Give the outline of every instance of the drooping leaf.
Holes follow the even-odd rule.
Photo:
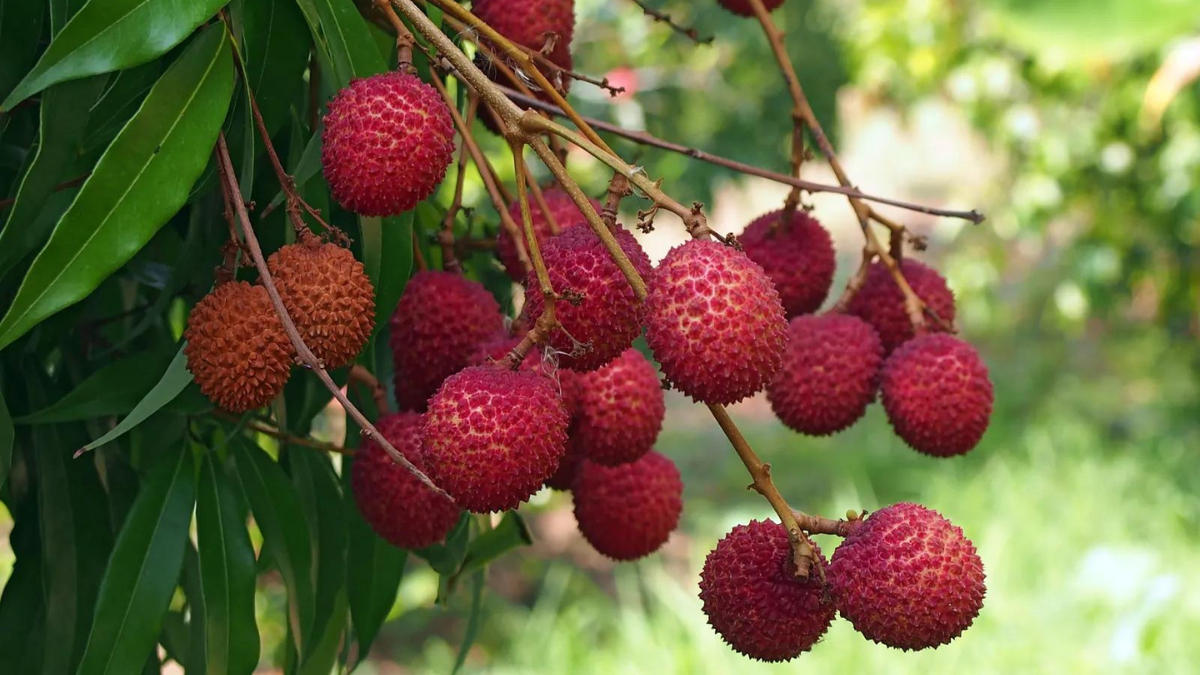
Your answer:
[[[435,571],[444,576],[452,575],[460,569],[466,556],[470,530],[470,515],[464,512],[455,526],[442,544],[436,545],[413,551],[416,555],[426,560]]]
[[[6,96],[33,64],[36,58],[45,15],[43,3],[14,0],[4,0],[0,5],[0,96]]]
[[[135,672],[141,668],[156,642],[164,615],[180,574],[195,495],[195,478],[191,451],[180,447],[176,457],[164,458],[149,476],[119,534],[102,581],[91,634],[77,675],[118,674]]]
[[[238,438],[233,444],[237,475],[263,537],[263,552],[270,557],[282,576],[288,594],[288,622],[299,653],[303,654],[313,621],[315,600],[312,579],[312,563],[311,538],[297,492],[282,469],[261,450],[244,439]]]
[[[206,453],[201,466],[197,497],[196,520],[200,578],[205,610],[205,672],[214,675],[251,672],[257,663],[259,651],[258,629],[254,617],[255,569],[254,553],[233,489],[224,473],[216,470],[213,453]]]
[[[54,403],[40,410],[20,417],[15,420],[17,424],[45,424],[89,419],[102,416],[126,413],[133,409],[157,382],[172,356],[162,350],[149,353],[139,353],[109,364],[91,375],[70,392]]]
[[[314,611],[315,620],[311,633],[318,638],[308,643],[309,652],[302,655],[301,664],[307,668],[316,651],[318,640],[331,630],[339,634],[345,628],[344,623],[330,627],[327,623],[335,620],[334,606],[345,579],[346,571],[346,535],[342,507],[342,496],[337,477],[329,458],[306,448],[291,448],[287,454],[289,473],[296,488],[309,530],[315,535],[312,540],[313,578],[315,582]]]
[[[466,629],[458,651],[452,673],[457,673],[465,663],[468,654],[477,636],[482,614],[482,602],[485,576],[482,569],[473,574],[472,585],[472,597]]]
[[[410,274],[413,260],[412,233],[414,210],[397,216],[383,219],[375,217],[359,217],[361,227],[364,267],[374,286],[376,294],[375,325],[376,334],[387,323],[402,293]]]
[[[5,485],[12,462],[12,454],[15,437],[15,432],[11,416],[6,404],[2,388],[0,388],[0,489]]]
[[[182,3],[169,0],[94,0],[78,11],[56,36],[34,66],[0,104],[0,110],[7,110],[26,98],[56,83],[135,66],[160,56],[182,41],[206,20],[213,16],[228,0],[198,0]]]
[[[244,50],[243,55],[248,84],[253,91],[269,133],[274,134],[286,119],[289,105],[303,86],[303,75],[311,42],[306,32],[303,17],[292,0],[255,0],[241,4],[239,11],[234,12],[234,19],[243,29]]]
[[[347,489],[347,498],[345,504],[349,541],[346,585],[355,637],[358,644],[358,660],[365,658],[375,637],[394,603],[407,558],[408,552],[393,546],[378,536],[363,519]],[[348,468],[343,468],[343,476],[348,475]]]
[[[181,347],[158,381],[134,407],[124,419],[108,432],[84,446],[82,450],[92,450],[123,435],[140,424],[156,412],[176,398],[192,380],[192,375],[186,368],[186,357]]]
[[[470,541],[459,574],[463,575],[481,568],[512,549],[532,544],[532,537],[525,522],[516,511],[508,511],[494,528],[481,533]]]
[[[315,40],[332,65],[332,72],[327,74],[334,88],[339,89],[347,85],[352,78],[367,76],[384,71],[387,66],[380,52],[368,37],[368,25],[353,3],[342,0],[297,0],[315,37],[324,38]]]
[[[0,322],[0,348],[10,343],[46,317],[86,297],[107,277],[140,250],[187,198],[191,186],[206,165],[232,91],[232,60],[226,33],[220,25],[203,30],[159,80],[136,113],[110,145],[30,267],[6,315]]]
[[[325,675],[332,672],[337,659],[343,636],[347,629],[348,609],[345,590],[339,584],[324,628],[316,634],[309,656],[303,661],[299,670],[299,675]]]

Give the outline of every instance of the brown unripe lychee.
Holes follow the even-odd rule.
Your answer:
[[[215,288],[192,308],[184,336],[187,343],[184,348],[188,368],[203,393],[217,405],[231,412],[240,413],[264,406],[281,393],[289,377],[294,351],[264,287],[241,281],[225,283]]]
[[[882,644],[907,650],[917,650],[948,643],[968,628],[981,609],[985,592],[984,574],[981,561],[973,545],[960,529],[935,511],[914,503],[899,503],[874,512],[837,547],[827,574],[839,612],[865,637]]]
[[[784,219],[782,210],[770,212],[753,220],[739,239],[747,256],[760,265],[776,286],[787,316],[791,317],[816,311],[825,300],[831,285],[836,265],[835,251],[829,234],[816,219],[804,210],[798,209],[792,212],[790,219]]]
[[[707,556],[701,573],[700,595],[709,623],[733,649],[749,657],[765,661],[787,661],[810,649],[826,632],[836,612],[816,573],[806,580],[796,578],[792,549],[786,529],[780,524],[769,521],[751,521],[747,524],[735,526]],[[823,566],[825,558],[816,550]]]
[[[616,560],[633,560],[650,554],[662,546],[676,526],[682,509],[682,484],[678,470],[670,459],[652,450],[635,461],[615,466],[606,466],[585,460],[579,465],[572,487],[575,515],[581,532],[597,551]]]
[[[309,236],[299,243],[284,246],[271,255],[267,263],[283,303],[305,343],[326,367],[333,368],[349,365],[361,351],[374,326],[375,298],[374,289],[361,264],[348,249],[332,243],[323,243],[314,236]]]

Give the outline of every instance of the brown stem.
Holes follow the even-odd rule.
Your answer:
[[[665,13],[654,9],[650,7],[642,0],[630,0],[635,4],[649,17],[655,21],[667,24],[673,30],[690,39],[698,44],[711,44],[713,40],[712,36],[704,38],[700,38],[697,30],[693,27],[685,27],[675,22]]]
[[[260,281],[267,291],[272,304],[301,362],[313,371],[347,413],[360,426],[363,434],[379,443],[391,458],[415,476],[425,485],[439,494],[451,498],[426,475],[399,452],[389,442],[344,394],[303,340],[284,305],[270,273],[244,204],[223,133],[217,141],[219,173],[229,189],[244,239],[260,275]]]
[[[213,410],[212,415],[234,422],[240,422],[246,428],[275,438],[287,444],[301,446],[346,455],[353,455],[355,451],[341,446],[291,434],[274,427],[252,420],[243,420],[238,416],[219,410]]]
[[[873,250],[869,247],[864,247],[860,263],[854,274],[848,280],[843,292],[826,313],[831,314],[838,314],[846,312],[851,301],[864,284],[871,264],[875,256]]]
[[[416,69],[412,62],[412,50],[416,39],[399,18],[392,7],[389,0],[373,0],[376,8],[381,12],[396,34],[397,69],[404,73],[416,74]]]
[[[355,364],[349,369],[348,378],[349,382],[357,382],[367,387],[377,408],[378,414],[382,416],[390,411],[388,402],[386,389],[372,373],[360,364]]]
[[[450,205],[443,220],[443,226],[438,238],[442,249],[442,266],[444,270],[460,273],[462,272],[456,253],[453,225],[457,216],[461,209],[464,184],[467,153],[467,146],[464,142],[460,147],[457,165],[456,180],[454,194]],[[479,98],[472,96],[468,104],[467,117],[464,121],[468,128],[474,117]]]
[[[798,178],[805,155],[803,138],[804,118],[802,110],[804,98],[798,79],[784,44],[784,35],[777,26],[761,0],[749,0],[750,5],[765,34],[793,102],[792,119],[793,125],[791,155],[791,173]],[[799,203],[800,197],[800,187],[793,186],[785,201],[785,218],[789,218]]]
[[[798,524],[802,530],[811,534],[829,534],[844,537],[848,536],[862,525],[863,519],[859,517],[848,519],[833,519],[810,515],[800,512],[794,512]]]

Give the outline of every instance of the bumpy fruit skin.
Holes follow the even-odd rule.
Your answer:
[[[747,256],[761,266],[776,286],[788,318],[816,311],[824,301],[831,286],[836,265],[836,256],[830,235],[819,222],[808,213],[799,209],[794,211],[790,219],[783,223],[781,210],[762,215],[751,222],[739,239]]]
[[[379,443],[369,438],[355,455],[351,471],[351,485],[358,508],[365,520],[377,534],[395,546],[408,549],[422,548],[441,542],[458,521],[461,511],[452,501],[430,489],[405,468],[394,462]],[[402,412],[381,417],[375,424],[380,433],[407,459],[423,472],[426,468],[421,445],[422,417],[419,413]]]
[[[565,453],[554,473],[545,481],[545,485],[550,488],[561,491],[570,491],[577,476],[579,468],[584,460],[583,451],[573,433],[573,429],[569,427]]]
[[[650,450],[660,431],[665,413],[663,392],[654,366],[636,349],[630,348],[609,364],[595,371],[580,374],[580,397],[579,414],[572,433],[582,447],[588,459],[599,464],[614,465],[634,461]]]
[[[568,195],[559,187],[543,189],[543,196],[548,210],[560,232],[580,224],[587,225],[582,213]],[[497,237],[496,253],[511,279],[520,282],[525,281],[526,273],[520,262],[516,240],[502,226]],[[545,213],[538,205],[532,194],[529,198],[531,221],[539,243],[552,236],[550,226]],[[523,218],[519,204],[515,202],[508,206],[508,212],[519,228],[523,228]],[[597,200],[591,199],[593,205],[598,211],[603,207]],[[520,245],[524,246],[523,238]]]
[[[231,412],[240,413],[264,406],[281,393],[289,377],[294,351],[264,287],[241,281],[225,283],[217,287],[197,303],[190,313],[184,337],[187,342],[184,348],[188,368],[203,393],[218,406]]]
[[[678,470],[670,459],[652,450],[633,462],[610,467],[584,460],[578,468],[573,487],[574,511],[581,533],[599,553],[616,560],[629,561],[648,555],[659,549],[676,527],[682,508],[682,484]]]
[[[574,22],[574,0],[473,0],[471,7],[472,12],[506,38],[530,49],[539,50],[546,44],[546,33],[553,32],[558,36],[555,47],[548,55],[549,59],[557,65],[569,69],[571,64],[570,44],[573,38]]]
[[[718,0],[719,4],[729,11],[738,15],[742,16],[751,17],[755,15],[752,7],[748,0]],[[777,8],[782,4],[783,0],[763,0],[764,7],[769,12]]]
[[[308,347],[327,367],[336,368],[350,364],[362,349],[374,326],[375,296],[374,289],[362,265],[348,249],[332,243],[323,243],[312,236],[306,241],[282,247],[270,256],[267,263],[284,305]]]
[[[879,368],[882,361],[882,348],[877,334],[871,326],[857,317],[846,315],[807,315],[795,317],[789,324],[788,341],[781,368],[767,387],[767,397],[777,417],[789,428],[808,435],[827,435],[843,430],[856,422],[875,398]]]
[[[847,313],[858,316],[872,325],[879,334],[886,355],[914,336],[911,321],[905,308],[903,295],[887,268],[882,263],[876,262],[871,265],[863,285],[847,305]],[[953,295],[942,276],[930,267],[911,259],[904,259],[901,263],[901,271],[906,280],[920,298],[943,320],[948,324],[953,322],[955,314],[955,303]],[[925,323],[928,330],[933,331],[940,330],[938,323],[929,318]]]
[[[410,279],[390,321],[391,329],[390,343],[395,369],[395,390],[397,403],[404,410],[425,411],[427,401],[447,377],[467,366],[472,352],[482,342],[501,335],[503,328],[503,319],[498,303],[484,287],[457,274],[441,271],[420,271]]]
[[[462,507],[478,514],[514,508],[531,496],[557,468],[565,450],[568,416],[554,383],[541,375],[489,366],[473,366],[450,376],[430,400],[424,428],[424,448],[430,476]]]
[[[795,578],[792,551],[785,527],[772,521],[751,521],[747,524],[735,526],[707,556],[701,573],[700,595],[709,623],[733,649],[749,657],[765,661],[787,661],[810,649],[826,632],[835,614],[834,605],[827,597],[817,574],[804,581]]]
[[[880,386],[884,408],[895,432],[913,448],[925,454],[942,457],[964,454],[974,448],[987,429],[993,404],[993,389],[986,366],[971,345],[949,334],[933,333],[916,338],[901,345],[885,362],[881,371]]]
[[[787,324],[777,291],[762,269],[742,252],[712,240],[692,240],[670,250],[654,272],[647,300],[647,341],[672,385],[698,402],[732,404],[757,392],[774,376],[780,366],[786,340]]]
[[[322,161],[325,177],[336,200],[348,210],[368,216],[386,216],[408,211],[431,194],[442,180],[453,155],[454,128],[451,115],[443,99],[437,91],[413,75],[393,71],[355,80],[341,90],[329,104],[322,139]]]
[[[598,238],[589,227],[573,227],[546,241],[542,251],[553,289],[558,293],[570,295],[556,303],[556,316],[562,326],[550,338],[550,345],[561,353],[560,365],[578,371],[595,370],[610,362],[628,348],[641,331],[645,317],[645,307],[637,298],[629,284]],[[612,234],[643,279],[650,279],[652,268],[649,259],[634,237],[622,228]],[[545,308],[541,293],[534,290],[527,294],[527,313],[536,320]],[[527,289],[537,289],[539,285],[532,271],[526,282]],[[579,342],[580,354],[573,354]]]
[[[917,650],[948,643],[969,627],[982,607],[985,590],[985,579],[981,561],[974,547],[961,530],[935,511],[913,503],[899,503],[874,512],[837,547],[827,573],[838,610],[864,636],[876,642],[905,650]]]
[[[573,421],[579,411],[580,399],[580,381],[581,374],[558,366],[546,357],[542,349],[534,345],[526,355],[519,369],[545,376],[556,384],[569,416]],[[496,364],[504,359],[521,341],[520,337],[503,336],[484,342],[475,348],[468,360],[468,365],[481,365]]]

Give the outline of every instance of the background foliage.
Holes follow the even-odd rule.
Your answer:
[[[247,115],[245,88],[254,89],[277,147],[308,199],[348,232],[380,291],[378,317],[386,317],[412,267],[408,232],[432,233],[452,188],[411,214],[384,223],[337,210],[319,174],[317,128],[309,96],[326,101],[345,81],[389,67],[391,40],[343,0],[229,2],[232,36],[210,19],[223,2],[0,2],[0,195],[12,198],[0,219],[0,495],[12,526],[0,562],[0,672],[152,672],[171,660],[197,672],[238,672],[250,666],[316,674],[372,654],[359,672],[447,671],[457,664],[488,672],[769,672],[730,652],[704,623],[694,589],[702,556],[731,524],[769,513],[765,504],[744,490],[745,473],[704,413],[672,398],[659,449],[680,464],[686,484],[682,528],[661,555],[614,569],[574,536],[569,497],[547,494],[499,522],[465,518],[445,546],[408,555],[376,539],[347,500],[345,462],[276,442],[209,414],[177,354],[187,309],[207,291],[226,231],[210,155],[218,128],[225,132],[267,251],[288,240],[281,209],[260,217],[279,192]],[[789,0],[779,12],[798,72],[858,182],[867,190],[985,210],[990,219],[979,228],[907,216],[960,298],[961,326],[990,364],[999,401],[988,436],[970,456],[948,462],[917,456],[891,436],[878,408],[851,431],[829,440],[809,440],[782,429],[758,400],[733,410],[790,501],[826,515],[913,498],[942,511],[976,540],[988,571],[989,595],[977,625],[952,645],[916,656],[865,643],[839,622],[801,667],[840,672],[1185,672],[1200,656],[1193,637],[1200,624],[1200,479],[1195,471],[1200,401],[1200,84],[1200,20],[1187,0],[1035,3],[1014,0]],[[631,3],[579,0],[575,63],[595,75],[632,67],[638,91],[614,102],[578,83],[572,97],[584,112],[755,164],[786,168],[790,106],[755,22],[733,20],[712,3],[654,2],[715,42],[699,47],[645,18]],[[621,142],[617,147],[681,199],[710,203],[715,227],[731,231],[776,202],[776,191],[710,166]],[[342,439],[342,429],[316,379],[298,375],[273,413],[293,432]],[[496,220],[472,174],[460,234],[493,232]],[[813,199],[843,248],[843,276],[856,253],[844,203]],[[502,275],[481,252],[467,263],[506,302]],[[598,165],[573,155],[570,166],[595,193],[607,179]],[[384,346],[362,357],[386,382],[390,366]],[[680,236],[663,216],[649,247]],[[233,67],[232,44],[248,66],[244,78]],[[96,439],[94,451],[72,461],[72,452]],[[90,171],[82,185],[53,188]],[[500,159],[499,140],[480,139]]]

